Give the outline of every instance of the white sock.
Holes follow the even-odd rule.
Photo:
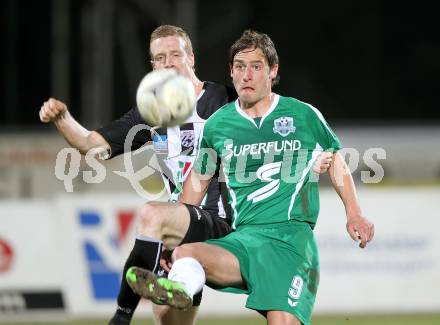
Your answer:
[[[203,268],[201,264],[195,259],[191,257],[185,257],[175,261],[168,275],[168,279],[178,282],[183,284],[189,296],[192,297],[197,293],[201,291],[205,283],[206,279],[205,273]]]

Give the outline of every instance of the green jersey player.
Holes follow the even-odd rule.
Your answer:
[[[352,178],[344,161],[339,153],[340,143],[325,121],[320,112],[311,106],[295,99],[281,96],[272,92],[273,83],[277,80],[278,57],[274,46],[268,35],[246,30],[231,48],[230,57],[231,76],[239,98],[235,103],[228,104],[209,118],[204,128],[197,159],[190,176],[185,182],[181,200],[189,204],[199,204],[212,176],[222,169],[229,192],[230,205],[233,211],[233,226],[235,230],[223,238],[178,247],[173,253],[174,263],[168,279],[157,278],[154,274],[135,267],[127,271],[127,279],[134,291],[154,301],[182,308],[190,307],[192,296],[203,288],[205,281],[219,290],[249,294],[246,307],[259,311],[266,317],[268,324],[309,324],[319,281],[319,258],[313,232],[319,210],[319,201],[317,179],[311,171],[314,163],[320,152],[325,151],[334,153],[329,171],[332,183],[343,201],[347,215],[347,229],[351,237],[363,247],[374,237],[374,225],[363,216],[358,203]]]
[[[261,118],[252,118],[241,109],[239,100],[225,106],[212,117],[205,128],[201,143],[197,170],[202,174],[214,175],[217,168],[217,157],[221,158],[230,194],[234,220],[233,224],[234,228],[249,224],[271,224],[285,222],[291,220],[306,222],[313,228],[316,222],[319,208],[318,188],[316,174],[310,173],[315,160],[323,150],[336,151],[340,148],[340,142],[330,129],[320,113],[314,107],[294,99],[272,94],[270,108]]]

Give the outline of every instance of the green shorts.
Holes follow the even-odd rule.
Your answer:
[[[207,243],[219,246],[229,251],[238,258],[245,287],[215,287],[215,289],[226,292],[239,293],[249,294],[245,307],[262,312],[274,310],[285,311],[294,315],[304,324],[310,324],[311,317],[319,280],[319,260],[317,247],[311,227],[307,224],[293,221],[280,224],[242,226],[235,231],[222,238],[208,240]]]

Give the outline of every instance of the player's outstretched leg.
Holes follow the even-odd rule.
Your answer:
[[[192,306],[192,299],[188,294],[182,284],[168,279],[166,278],[158,277],[153,273],[145,269],[137,267],[131,267],[126,274],[126,278],[127,282],[135,293],[143,297],[148,299],[157,304],[165,304],[177,308],[186,310]]]

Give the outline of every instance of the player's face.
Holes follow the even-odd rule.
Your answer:
[[[167,68],[174,69],[181,74],[191,78],[192,69],[194,65],[194,57],[192,53],[190,54],[185,51],[185,42],[180,36],[169,36],[156,39],[150,43],[150,49],[152,57],[151,63],[152,63],[154,69],[160,69]]]
[[[247,49],[239,52],[235,55],[231,69],[231,75],[233,83],[241,102],[245,104],[255,104],[267,96],[271,93],[272,80],[277,76],[278,65],[274,65],[274,67],[270,68],[263,52],[258,48],[256,49]]]

